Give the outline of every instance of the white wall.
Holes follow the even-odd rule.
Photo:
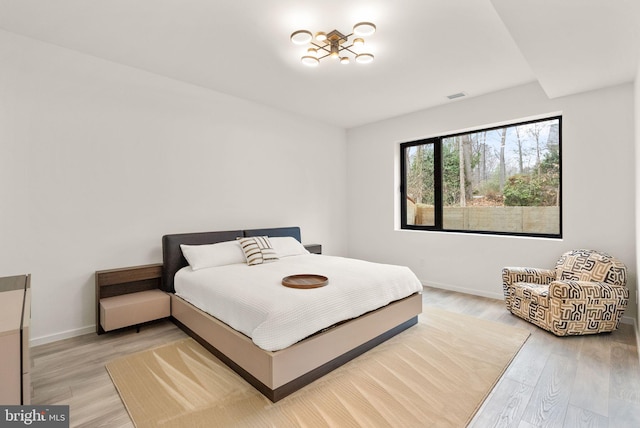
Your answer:
[[[35,344],[90,331],[94,328],[94,271],[161,261],[161,235],[170,233],[300,225],[304,243],[321,242],[326,253],[346,254],[346,137],[344,129],[324,125],[250,102],[0,31],[0,272],[2,276],[29,272],[33,275],[32,338]]]
[[[444,106],[423,111],[349,130],[347,134],[348,148],[348,243],[350,256],[377,261],[408,265],[426,285],[497,298],[502,297],[500,272],[503,266],[527,266],[552,267],[561,253],[572,248],[594,248],[611,253],[624,261],[629,268],[631,293],[635,296],[637,267],[636,260],[635,214],[634,96],[633,85],[629,84],[552,100],[548,99],[536,82],[507,90],[451,103]],[[563,240],[397,230],[399,187],[398,161],[399,143],[407,141],[559,112],[563,115],[562,165],[563,195]],[[625,316],[636,317],[635,298]]]

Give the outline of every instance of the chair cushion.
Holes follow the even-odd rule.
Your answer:
[[[533,303],[549,309],[549,285],[544,285],[532,283],[519,282],[514,284],[514,297],[517,299],[525,299],[529,300]]]

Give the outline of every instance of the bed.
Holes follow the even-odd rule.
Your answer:
[[[282,237],[292,237],[301,242],[299,227],[282,228],[241,230],[167,235],[162,237],[163,255],[163,289],[171,294],[171,314],[175,323],[240,375],[271,401],[276,402],[343,364],[417,323],[417,316],[422,312],[422,300],[420,292],[413,292],[405,297],[398,298],[377,309],[368,311],[359,316],[338,322],[311,334],[305,333],[301,340],[291,339],[293,343],[273,343],[257,345],[242,327],[232,328],[233,320],[224,322],[192,304],[193,297],[181,295],[181,286],[192,270],[183,253],[181,245],[196,246],[234,241],[239,238],[266,236],[273,238]],[[274,275],[286,268],[286,263],[274,262],[268,269],[275,270]],[[305,261],[309,258],[325,258],[331,263],[343,262],[326,256],[302,256],[298,259]],[[323,292],[338,288],[339,284],[331,281]],[[238,267],[232,267],[219,270],[230,270],[234,275]],[[202,275],[212,275],[207,269],[201,269]],[[251,266],[247,271],[259,272]],[[176,295],[176,279],[178,279],[178,292]],[[306,290],[294,290],[304,294]]]

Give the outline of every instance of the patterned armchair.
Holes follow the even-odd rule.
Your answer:
[[[592,334],[616,330],[629,300],[629,290],[626,286],[627,276],[626,266],[622,262],[607,254],[591,250],[580,249],[567,252],[557,261],[555,269],[547,269],[512,267],[506,267],[502,269],[503,289],[507,308],[511,313],[559,336]]]

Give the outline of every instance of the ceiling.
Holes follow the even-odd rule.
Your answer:
[[[548,96],[552,98],[635,80],[640,50],[640,1],[627,0],[289,0],[0,0],[0,29],[284,110],[344,128],[349,128],[451,102],[446,96],[464,91],[470,97],[538,80]],[[374,63],[343,65],[325,58],[316,69],[300,64],[301,49],[288,40],[294,30],[350,32],[354,24],[361,21],[373,21],[379,30],[365,41],[375,57]]]

